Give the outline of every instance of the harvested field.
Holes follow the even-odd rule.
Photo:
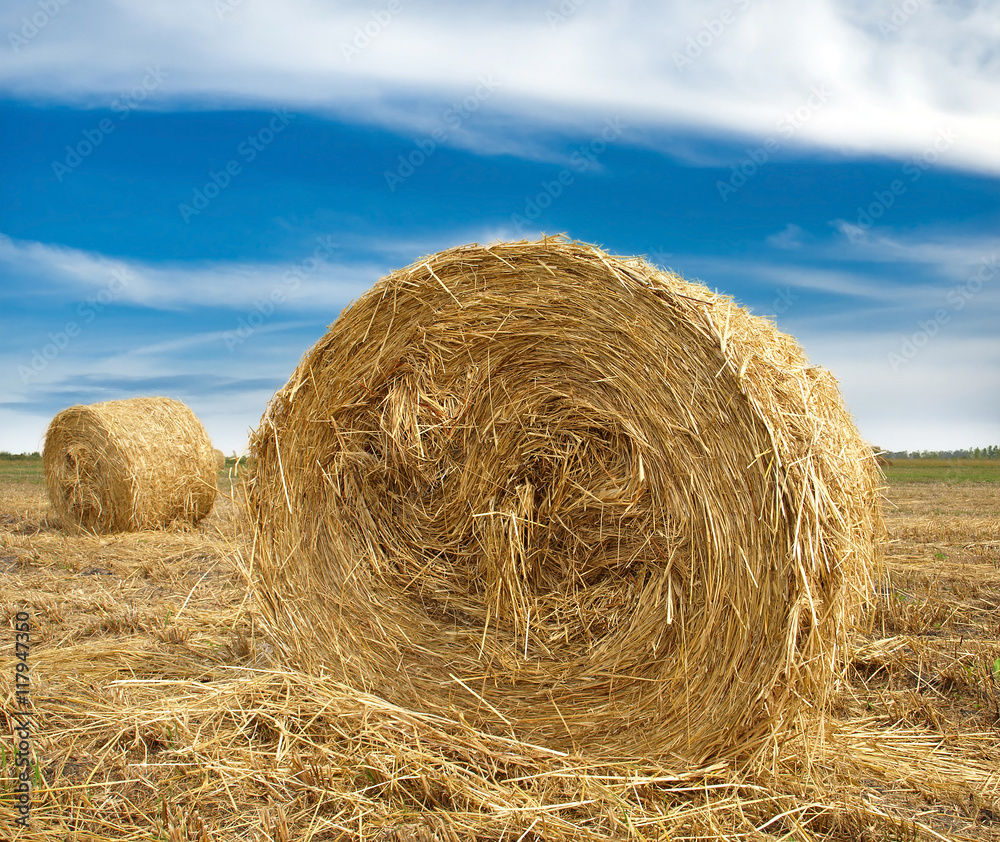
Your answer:
[[[888,469],[889,581],[834,704],[820,738],[792,739],[780,752],[749,769],[721,763],[695,772],[657,764],[596,764],[584,754],[564,755],[477,732],[463,721],[421,715],[276,667],[246,598],[228,472],[220,472],[220,495],[212,514],[192,531],[70,536],[55,529],[45,497],[41,461],[0,465],[0,567],[3,571],[0,690],[5,710],[4,778],[0,793],[0,828],[14,838],[96,840],[134,838],[182,840],[293,839],[746,839],[779,840],[1000,839],[1000,465],[983,482],[908,482]],[[10,713],[14,702],[14,615],[26,605],[32,613],[31,666],[32,746],[37,766],[31,828],[24,832],[14,826]]]

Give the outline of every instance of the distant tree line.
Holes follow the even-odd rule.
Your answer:
[[[1000,446],[993,446],[958,450],[920,451],[887,451],[880,454],[885,458],[890,460],[903,459],[962,459],[966,458],[985,459],[1000,459]],[[5,451],[0,451],[0,461],[27,461],[41,459],[41,454],[37,452],[29,453],[13,453]],[[875,452],[881,452],[880,448],[874,447]],[[248,463],[248,459],[243,459],[244,464]],[[233,461],[227,458],[227,462]]]
[[[922,451],[889,451],[884,454],[885,458],[892,460],[899,459],[962,459],[966,458],[987,459],[1000,459],[1000,446],[993,446],[958,450]]]

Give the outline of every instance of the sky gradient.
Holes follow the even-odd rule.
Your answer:
[[[220,449],[240,452],[271,396],[340,311],[384,274],[449,246],[562,232],[624,256],[636,254],[727,294],[798,338],[812,361],[833,371],[864,436],[887,449],[949,449],[1000,444],[1000,3],[720,2],[663,4],[588,0],[473,7],[455,3],[346,3],[186,0],[170,3],[39,0],[6,4],[0,15],[0,176],[0,450],[37,451],[51,416],[71,404],[153,394],[173,396],[192,406]]]

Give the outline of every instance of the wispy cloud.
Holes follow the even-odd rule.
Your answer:
[[[821,268],[815,265],[815,255],[809,255],[799,262],[782,262],[738,256],[708,256],[696,254],[674,254],[671,259],[677,268],[684,267],[684,274],[690,279],[702,279],[710,286],[725,291],[725,284],[732,279],[740,279],[744,287],[756,288],[765,294],[776,287],[788,286],[800,291],[807,290],[825,293],[844,298],[846,303],[857,304],[857,300],[891,304],[911,294],[906,288],[889,283],[882,277],[858,267],[850,270]]]
[[[960,273],[976,266],[983,261],[1000,257],[1000,235],[974,235],[950,233],[937,228],[904,233],[878,234],[865,233],[851,240],[849,249],[840,247],[829,250],[830,259],[886,263],[921,264],[946,268],[952,273]],[[849,239],[845,226],[850,224],[837,219],[834,224]]]
[[[115,257],[54,244],[15,240],[0,234],[0,268],[11,276],[35,278],[31,286],[19,291],[19,297],[55,295],[68,296],[83,301],[111,287],[115,302],[153,309],[180,310],[209,307],[237,310],[254,307],[255,302],[270,300],[280,293],[286,310],[295,311],[324,307],[334,313],[393,267],[389,264],[364,260],[348,263],[337,260],[335,247],[326,249],[320,236],[300,260],[278,263],[258,263],[211,261],[160,263]]]
[[[804,233],[803,229],[799,225],[792,223],[788,223],[782,230],[767,237],[766,243],[773,247],[781,249],[792,250],[801,248],[803,244],[802,240]]]
[[[846,0],[752,4],[747,0],[724,3],[587,3],[554,26],[543,6],[440,6],[411,11],[407,6],[350,62],[341,50],[371,18],[370,4],[346,3],[321,7],[307,0],[275,4],[242,2],[221,16],[210,3],[185,0],[167,5],[95,2],[67,5],[35,39],[0,54],[3,91],[22,98],[101,105],[126,91],[152,55],[162,55],[172,76],[157,94],[155,107],[243,107],[248,104],[288,104],[290,93],[297,107],[419,134],[454,100],[464,98],[482,74],[494,74],[502,88],[453,141],[493,153],[534,155],[543,148],[523,134],[503,130],[513,114],[532,124],[582,129],[596,116],[618,115],[651,129],[697,128],[756,137],[771,135],[801,106],[812,85],[829,85],[830,103],[795,133],[796,145],[904,157],[917,152],[941,129],[953,130],[959,139],[946,165],[993,173],[1000,172],[1000,118],[992,104],[1000,99],[1000,56],[994,48],[1000,32],[1000,5],[995,1],[961,5],[917,2],[915,10],[894,24],[892,3],[860,4]],[[0,16],[0,31],[19,32],[21,10],[8,5]]]
[[[881,302],[889,304],[911,296],[912,291],[886,282],[884,278],[862,271],[851,272],[842,270],[817,268],[810,266],[796,266],[765,264],[750,265],[749,270],[758,277],[779,285],[786,284],[796,289],[817,291],[847,298]]]

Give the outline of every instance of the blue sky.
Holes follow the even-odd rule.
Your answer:
[[[994,2],[646,2],[579,0],[472,5],[388,0],[370,4],[264,0],[179,0],[175,2],[16,0],[0,11],[0,176],[0,450],[36,450],[51,416],[69,404],[162,393],[189,403],[221,449],[240,451],[271,396],[343,308],[387,272],[449,246],[562,232],[624,255],[637,254],[730,295],[798,338],[812,361],[833,371],[865,437],[889,449],[957,448],[1000,443],[1000,3]]]

